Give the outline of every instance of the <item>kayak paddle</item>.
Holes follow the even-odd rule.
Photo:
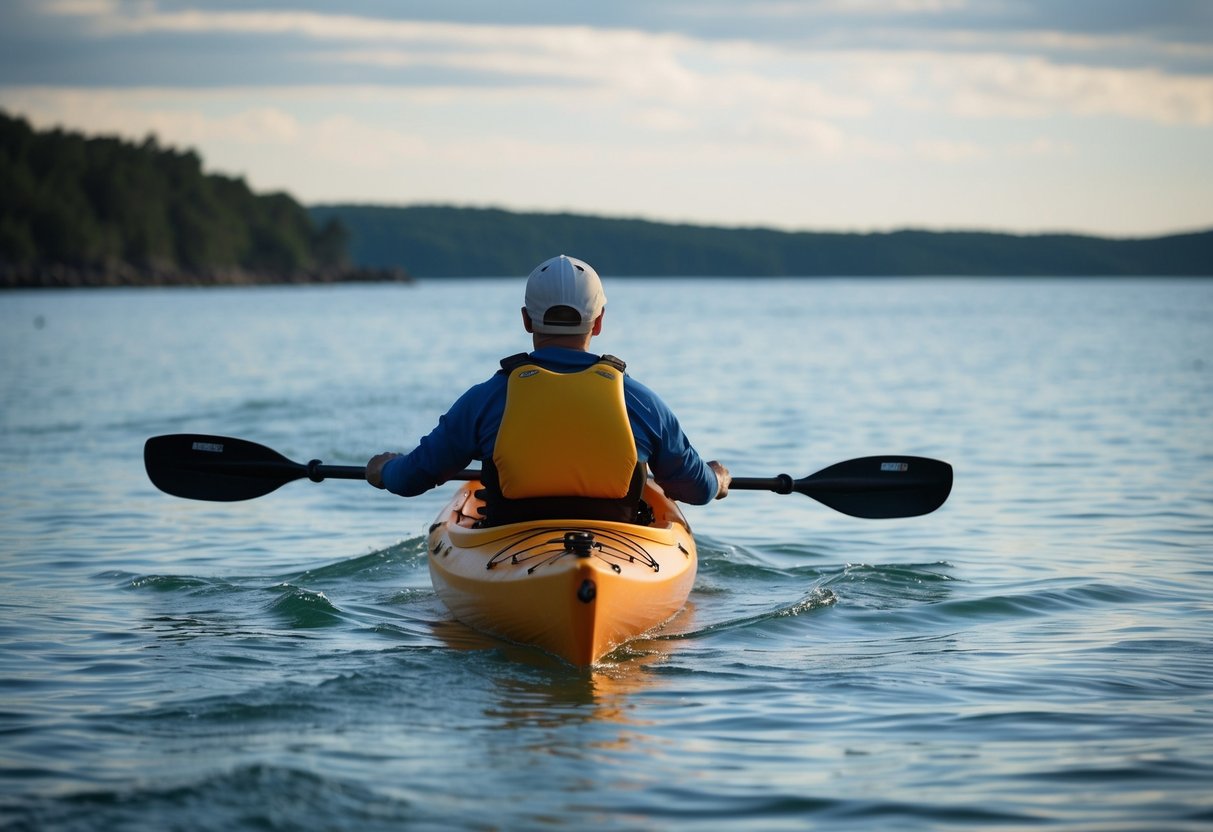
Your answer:
[[[729,490],[764,490],[782,494],[799,493],[812,498],[842,513],[855,517],[877,519],[919,516],[933,512],[945,502],[950,493],[953,481],[953,471],[950,464],[933,459],[911,456],[872,456],[840,462],[799,480],[793,480],[787,473],[771,478],[755,478],[733,477]]]
[[[155,436],[145,442],[144,457],[146,470],[153,484],[168,494],[184,498],[213,501],[239,501],[263,496],[294,480],[307,478],[317,483],[325,479],[366,479],[364,466],[323,465],[318,459],[301,465],[264,446],[237,438],[190,434]],[[786,473],[772,478],[733,478],[730,490],[755,490],[804,494],[840,512],[860,518],[910,517],[930,513],[942,505],[950,493],[953,477],[950,464],[927,458],[908,456],[880,456],[843,461],[796,481]],[[454,480],[479,479],[480,471],[465,469],[448,478]]]
[[[365,467],[324,465],[315,459],[305,465],[290,460],[270,448],[243,439],[195,434],[175,434],[152,437],[146,441],[144,451],[145,468],[153,484],[166,493],[183,498],[213,501],[239,501],[263,496],[294,480],[306,478],[319,482],[326,478],[345,479],[365,479]]]

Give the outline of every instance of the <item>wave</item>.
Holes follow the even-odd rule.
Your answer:
[[[233,829],[270,828],[306,829],[341,828],[374,829],[399,828],[400,824],[419,819],[433,823],[438,819],[396,794],[377,792],[356,781],[310,771],[302,767],[268,763],[250,763],[157,787],[101,788],[59,798],[46,797],[9,812],[12,832],[53,828],[63,830],[180,828],[185,817],[191,830],[225,832]]]
[[[120,583],[121,588],[133,590],[143,590],[168,593],[173,592],[182,592],[193,595],[221,594],[239,590],[235,585],[223,579],[205,578],[186,575],[151,574],[123,576]],[[103,573],[100,577],[106,577],[108,573]]]
[[[324,566],[286,574],[281,579],[293,582],[324,582],[350,580],[384,580],[398,578],[402,573],[424,566],[427,552],[425,537],[415,537],[367,554],[339,560]]]
[[[310,590],[289,584],[283,583],[270,588],[268,591],[278,593],[279,597],[270,602],[267,610],[282,619],[294,629],[306,629],[336,625],[340,623],[342,618],[341,611],[323,592]]]

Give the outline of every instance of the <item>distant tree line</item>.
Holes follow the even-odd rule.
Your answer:
[[[904,231],[884,233],[787,232],[753,228],[718,228],[566,214],[528,214],[500,210],[432,206],[392,207],[341,204],[313,206],[310,213],[319,222],[339,221],[349,230],[351,257],[364,266],[403,264],[417,277],[505,276],[526,274],[538,261],[560,252],[585,259],[603,274],[645,276],[1064,276],[1142,275],[1157,276],[1213,276],[1213,231],[1143,239],[1112,239],[1068,234],[1014,235],[1005,233]]]
[[[35,131],[27,121],[0,112],[0,286],[152,284],[157,283],[248,283],[392,277],[392,272],[374,275],[351,269],[347,251],[348,233],[337,219],[315,224],[306,209],[285,193],[255,195],[242,179],[204,173],[197,153],[161,147],[153,136],[139,144],[108,137],[92,138],[63,130]]]
[[[435,206],[394,207],[338,204],[305,208],[285,193],[255,195],[242,179],[204,173],[197,153],[162,147],[150,136],[141,143],[55,130],[36,132],[26,120],[0,112],[0,287],[408,280],[408,274],[429,277],[525,275],[536,262],[560,252],[584,258],[606,275],[666,276],[1151,275],[1213,275],[1213,231],[1143,239],[1112,239],[1066,234],[1028,235],[970,232],[813,233],[751,228],[721,228],[566,214],[541,214]]]

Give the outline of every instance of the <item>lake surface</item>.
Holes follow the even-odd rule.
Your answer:
[[[521,280],[466,281],[397,286],[15,292],[0,294],[0,820],[8,830],[317,829],[1012,829],[1205,830],[1213,826],[1213,281],[1121,280],[608,280],[606,331],[596,343],[669,401],[697,446],[743,476],[805,475],[842,459],[881,453],[919,454],[951,461],[957,478],[949,503],[929,517],[880,521],[849,519],[803,496],[746,492],[688,511],[702,559],[690,606],[663,630],[620,649],[594,670],[576,670],[539,652],[482,637],[453,621],[430,590],[423,533],[454,485],[406,501],[352,481],[298,482],[252,502],[225,504],[184,501],[156,492],[142,471],[142,442],[152,434],[194,432],[247,437],[297,460],[360,465],[375,451],[409,449],[462,390],[529,343],[520,329]]]

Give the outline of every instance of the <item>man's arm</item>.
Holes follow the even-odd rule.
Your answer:
[[[705,462],[687,438],[676,416],[663,400],[642,384],[629,377],[624,391],[628,394],[629,412],[638,446],[648,452],[647,462],[654,477],[668,495],[674,499],[689,504],[705,504],[726,495],[731,479],[727,468],[718,462]]]
[[[501,384],[493,378],[466,391],[439,420],[437,425],[408,455],[386,452],[375,455],[367,462],[367,481],[372,485],[402,496],[416,496],[438,485],[482,455],[481,415]]]

